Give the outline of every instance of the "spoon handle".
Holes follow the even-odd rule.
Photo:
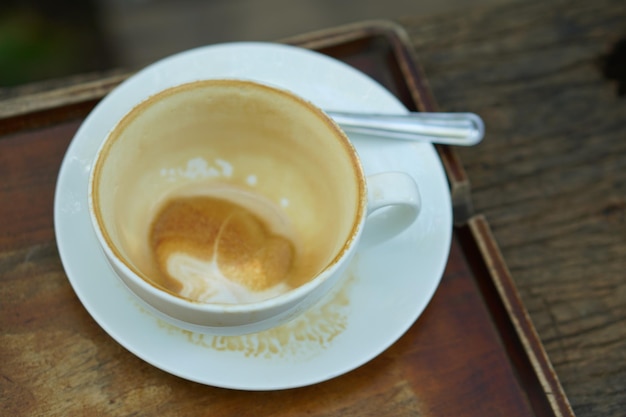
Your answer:
[[[339,111],[325,111],[348,133],[358,133],[380,137],[408,140],[413,140],[441,144],[471,146],[479,143],[484,135],[484,124],[481,118],[473,113],[432,113],[412,112],[405,114],[378,114],[354,113]]]

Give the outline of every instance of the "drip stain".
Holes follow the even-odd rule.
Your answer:
[[[188,331],[172,325],[158,318],[158,326],[172,333],[182,335],[189,343],[219,352],[231,352],[241,354],[245,357],[264,358],[309,357],[331,345],[334,339],[338,336],[347,328],[350,303],[348,295],[357,278],[353,273],[348,272],[337,290],[328,298],[293,320],[281,326],[257,333],[238,336],[216,336]]]

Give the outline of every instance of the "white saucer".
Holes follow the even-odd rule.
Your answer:
[[[420,187],[424,206],[419,218],[409,229],[387,243],[358,254],[340,289],[303,316],[277,330],[241,337],[216,337],[184,331],[155,317],[124,286],[109,268],[99,248],[89,220],[87,197],[87,184],[93,158],[100,143],[118,119],[137,103],[149,95],[170,86],[202,78],[247,78],[286,88],[327,109],[379,112],[406,112],[405,108],[394,96],[370,78],[343,63],[314,52],[284,45],[259,43],[236,43],[204,47],[182,53],[153,64],[127,80],[101,101],[80,127],[67,152],[59,174],[55,199],[55,230],[61,258],[70,282],[83,305],[102,328],[129,351],[158,368],[186,379],[213,386],[250,390],[271,390],[309,385],[341,375],[373,359],[401,337],[423,311],[439,284],[448,256],[452,231],[451,203],[445,173],[432,145],[352,136],[367,174],[388,170],[403,170],[413,175]]]

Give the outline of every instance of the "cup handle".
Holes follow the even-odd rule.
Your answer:
[[[416,220],[421,208],[421,200],[418,187],[414,179],[405,172],[385,172],[367,176],[368,202],[366,222],[361,240],[361,244],[365,249],[374,246],[390,239],[406,229]]]

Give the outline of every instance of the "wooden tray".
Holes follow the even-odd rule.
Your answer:
[[[526,312],[484,217],[472,215],[469,181],[453,149],[442,146],[437,148],[448,174],[456,223],[450,256],[442,282],[426,311],[402,338],[376,359],[346,375],[309,387],[273,392],[246,392],[209,387],[183,380],[150,366],[119,346],[93,321],[77,299],[65,275],[55,245],[52,217],[55,180],[65,149],[85,116],[103,95],[128,76],[119,74],[32,92],[24,90],[0,103],[0,312],[0,415],[124,415],[133,413],[149,415],[343,415],[539,416],[573,416],[572,410]],[[437,107],[402,29],[393,23],[374,21],[306,35],[284,41],[317,50],[344,61],[377,79],[413,110],[434,111]]]

